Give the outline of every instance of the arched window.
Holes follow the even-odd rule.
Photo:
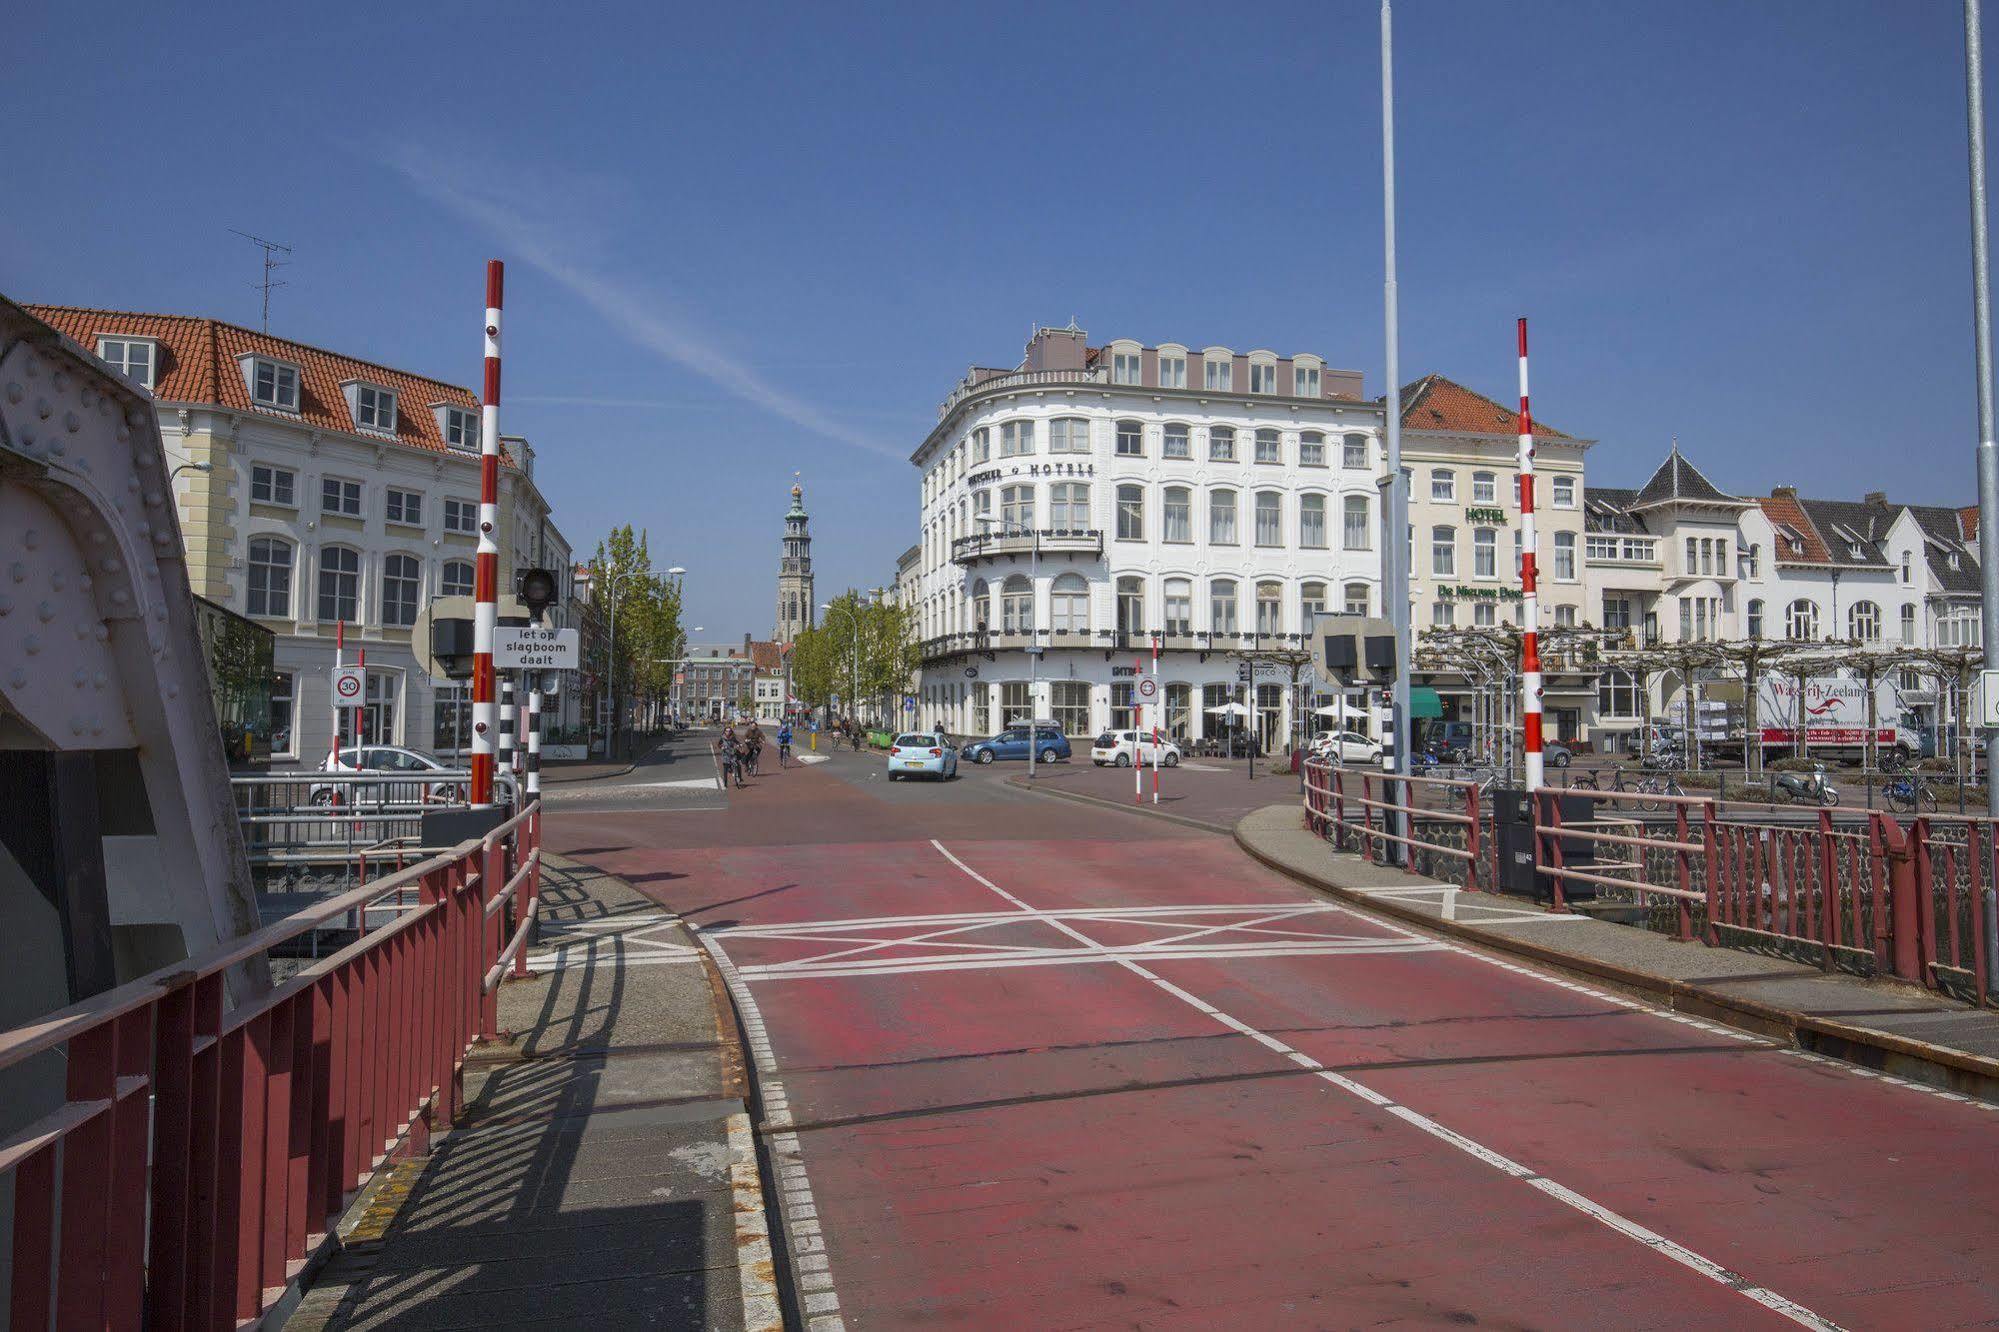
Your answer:
[[[1326,465],[1325,436],[1322,432],[1307,431],[1300,434],[1299,466],[1321,467]]]
[[[383,561],[381,623],[390,627],[409,627],[415,623],[421,586],[421,564],[415,557],[402,554],[389,554]]]
[[[1236,583],[1232,579],[1218,578],[1210,581],[1210,634],[1236,634],[1238,630]]]
[[[1281,463],[1280,432],[1271,428],[1257,429],[1255,436],[1255,461],[1259,463]]]
[[[1370,502],[1364,495],[1349,495],[1343,499],[1343,548],[1347,550],[1371,550]]]
[[[1432,541],[1432,574],[1437,577],[1455,577],[1455,528],[1448,525],[1433,526]]]
[[[1236,512],[1236,492],[1228,489],[1216,489],[1209,492],[1210,532],[1209,540],[1211,544],[1232,545],[1237,543]]]
[[[1076,532],[1089,530],[1091,524],[1090,517],[1089,484],[1081,482],[1054,483],[1050,488],[1050,525],[1054,530]]]
[[[291,544],[275,538],[256,538],[249,543],[247,613],[252,616],[285,617],[290,616],[294,553]]]
[[[1133,635],[1142,634],[1145,630],[1144,597],[1144,586],[1142,578],[1127,576],[1118,578],[1116,586],[1116,628],[1120,634]]]
[[[1028,633],[1033,623],[1033,592],[1026,576],[1015,574],[1008,577],[1002,585],[1001,595],[1002,609],[1002,633]]]
[[[1089,422],[1083,418],[1053,418],[1049,423],[1049,453],[1082,453],[1089,451]]]
[[[1167,423],[1163,430],[1162,457],[1168,459],[1190,459],[1192,455],[1191,450],[1189,427],[1183,423]]]
[[[319,569],[317,619],[326,622],[358,622],[359,608],[359,552],[348,547],[330,546],[321,549]]]
[[[1300,584],[1300,624],[1302,633],[1309,636],[1313,631],[1317,619],[1326,613],[1326,587],[1324,583],[1314,581]]]
[[[1036,524],[1034,487],[1030,485],[1012,485],[1001,488],[1001,522],[1006,531],[1032,530]]]
[[[1810,600],[1801,598],[1792,602],[1787,609],[1786,624],[1786,637],[1793,641],[1813,641],[1819,637],[1819,615],[1817,606]]]
[[[1257,583],[1256,592],[1256,632],[1261,636],[1275,636],[1282,633],[1282,584],[1272,581]]]
[[[1364,470],[1369,468],[1368,449],[1368,436],[1361,434],[1346,434],[1342,441],[1342,466],[1347,469]]]
[[[968,607],[971,620],[971,628],[982,633],[988,629],[990,609],[989,602],[989,584],[984,580],[978,580],[973,585]]]
[[[1188,636],[1193,632],[1191,607],[1192,585],[1188,578],[1175,577],[1166,579],[1164,583],[1164,608],[1165,632],[1170,635]]]
[[[1456,503],[1455,483],[1455,472],[1446,468],[1436,468],[1430,472],[1431,498],[1433,502]]]
[[[1163,491],[1163,526],[1162,539],[1167,542],[1186,543],[1192,542],[1191,492],[1187,487],[1169,486]]]
[[[1570,476],[1558,476],[1553,479],[1551,488],[1553,507],[1560,509],[1573,509],[1576,505],[1576,479]]]
[[[1878,604],[1868,600],[1856,601],[1848,610],[1848,638],[1867,643],[1876,643],[1880,641],[1882,630],[1882,616]]]
[[[1057,576],[1052,585],[1052,622],[1057,632],[1088,633],[1090,626],[1089,619],[1088,586],[1082,575],[1071,572]]]
[[[1123,540],[1141,540],[1145,539],[1144,520],[1144,488],[1136,484],[1120,484],[1116,490],[1117,504],[1116,531],[1117,538]]]
[[[1260,546],[1282,546],[1282,510],[1280,493],[1276,491],[1258,491],[1254,499],[1255,545]]]
[[[1325,549],[1329,545],[1326,518],[1326,496],[1318,493],[1306,493],[1299,496],[1299,541],[1302,548]]]
[[[1576,535],[1572,532],[1563,531],[1555,533],[1554,544],[1554,577],[1561,581],[1574,581],[1577,576],[1576,551]]]
[[[1209,432],[1210,452],[1210,461],[1236,461],[1236,434],[1233,428],[1224,426],[1211,427]]]
[[[1912,603],[1905,603],[1900,610],[1900,634],[1901,642],[1906,645],[1913,645],[1916,641],[1916,606]]]
[[[1745,629],[1747,637],[1753,640],[1762,638],[1764,631],[1764,602],[1758,598],[1748,601],[1746,608]]]
[[[474,567],[471,561],[457,560],[446,560],[442,566],[440,588],[440,595],[473,595],[475,590],[474,579]]]
[[[1369,585],[1361,582],[1353,582],[1345,585],[1343,597],[1345,612],[1351,615],[1366,615],[1370,613],[1371,597]]]
[[[1002,457],[1032,454],[1034,450],[1034,423],[1030,418],[1005,422],[1001,426],[1001,447],[1000,452]]]
[[[1129,457],[1143,456],[1143,432],[1141,423],[1135,420],[1121,420],[1116,423],[1115,451],[1118,456]]]
[[[1477,504],[1493,504],[1497,502],[1497,482],[1495,473],[1488,471],[1475,471],[1472,475],[1472,503]]]
[[[1497,531],[1490,528],[1477,528],[1473,530],[1474,552],[1473,574],[1475,578],[1489,579],[1497,577]]]

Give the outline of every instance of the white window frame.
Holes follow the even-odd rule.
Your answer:
[[[247,389],[253,405],[296,414],[301,410],[302,371],[298,365],[266,356],[245,356],[243,363]],[[267,368],[270,372],[272,388],[268,397],[259,390]],[[288,386],[290,394],[283,392]]]
[[[1142,349],[1130,344],[1113,346],[1111,383],[1123,385],[1142,385],[1142,368],[1143,362]]]
[[[1430,499],[1432,503],[1456,504],[1455,470],[1441,467],[1430,469]]]
[[[1078,454],[1090,452],[1090,423],[1087,417],[1057,417],[1049,420],[1049,454]]]
[[[1497,503],[1497,474],[1489,471],[1473,471],[1472,479],[1471,502],[1476,505],[1492,505]]]
[[[1163,427],[1162,440],[1162,460],[1191,460],[1193,456],[1192,445],[1192,428],[1184,422],[1169,422]]]
[[[1327,467],[1327,445],[1325,433],[1316,431],[1305,431],[1300,434],[1298,463],[1302,467]]]
[[[267,463],[253,463],[251,467],[250,497],[252,502],[297,510],[297,474],[294,470]],[[281,480],[287,494],[283,500],[277,497]],[[264,494],[258,493],[260,479],[263,484]]]
[[[1299,544],[1302,549],[1328,549],[1329,535],[1327,508],[1327,495],[1319,492],[1306,492],[1299,495]]]
[[[1554,539],[1554,576],[1557,582],[1575,582],[1578,576],[1575,533],[1565,531],[1556,533]]]
[[[1253,359],[1249,361],[1250,377],[1250,392],[1261,395],[1273,395],[1278,393],[1277,375],[1278,367],[1275,360]]]
[[[1294,397],[1316,399],[1321,397],[1321,368],[1314,365],[1299,365],[1294,363]]]
[[[363,517],[365,487],[361,481],[333,475],[322,475],[321,484],[320,514],[324,515],[358,519]],[[339,486],[339,504],[335,507],[328,507],[328,486]],[[352,503],[352,508],[347,507],[350,496]]]
[[[473,560],[459,559],[445,559],[439,565],[439,596],[466,595],[473,595],[476,584],[476,564]],[[462,566],[465,571],[465,578],[462,584],[462,591],[454,587],[451,577],[451,569]]]
[[[1232,354],[1218,352],[1213,355],[1203,353],[1203,390],[1213,392],[1233,392],[1233,374],[1234,358]]]
[[[384,521],[388,524],[418,528],[423,527],[423,492],[395,486],[389,486],[385,488]]]
[[[1551,481],[1551,493],[1553,507],[1559,509],[1572,509],[1576,507],[1576,477],[1565,475],[1557,475]]]
[[[290,619],[297,581],[295,575],[298,563],[298,547],[283,537],[270,534],[262,534],[252,538],[247,547],[245,594],[246,614],[258,618]],[[284,587],[281,594],[274,597],[269,570],[282,570]],[[257,555],[260,546],[266,549],[282,551],[284,556],[282,563],[268,559],[258,560]],[[256,586],[257,570],[265,570],[263,589]],[[260,590],[263,594],[262,609],[258,608],[257,596]]]
[[[1253,438],[1253,459],[1256,463],[1269,465],[1274,464],[1281,465],[1283,458],[1282,433],[1277,429],[1265,427],[1256,429]],[[1266,456],[1266,444],[1269,448]]]
[[[154,388],[157,376],[160,344],[156,339],[122,335],[100,335],[97,344],[97,356],[126,379],[150,391]],[[134,374],[132,368],[132,351],[136,348],[144,348],[145,369],[143,375]]]
[[[1157,355],[1159,387],[1170,389],[1187,389],[1187,355],[1184,350],[1169,352],[1162,349]]]
[[[394,436],[397,422],[397,396],[395,392],[366,382],[356,382],[354,398],[354,420],[357,429],[364,432]]]
[[[1233,427],[1221,426],[1212,426],[1209,430],[1209,461],[1234,462],[1238,460],[1237,445],[1237,432]],[[1226,451],[1223,451],[1223,440],[1226,440]]]
[[[1144,428],[1142,422],[1130,419],[1119,419],[1115,425],[1115,435],[1114,452],[1117,457],[1144,457]]]
[[[1363,434],[1350,432],[1342,436],[1342,467],[1347,470],[1369,470],[1369,438]]]
[[[1034,453],[1035,432],[1033,418],[1018,418],[1001,423],[1001,457],[1029,456]]]
[[[479,501],[448,496],[443,499],[441,506],[442,530],[446,533],[477,536],[478,528]],[[454,522],[454,512],[462,516],[462,522]]]

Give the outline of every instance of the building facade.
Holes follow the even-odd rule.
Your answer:
[[[984,734],[1029,716],[1052,719],[1074,736],[1133,724],[1155,642],[1161,655],[1156,701],[1167,729],[1184,740],[1207,736],[1230,703],[1256,708],[1256,725],[1271,742],[1291,732],[1300,700],[1282,667],[1245,680],[1245,657],[1303,655],[1314,618],[1329,611],[1377,612],[1380,604],[1380,410],[1362,397],[1359,373],[1330,368],[1317,356],[1116,341],[1095,347],[1073,327],[1037,330],[1014,370],[976,368],[945,399],[938,424],[911,457],[921,476],[919,557],[898,579],[916,610],[922,645],[917,720],[959,734]]]
[[[802,504],[802,487],[795,483],[790,492],[792,505],[786,515],[777,592],[777,613],[774,637],[776,642],[787,645],[816,623],[816,607],[810,545],[809,518]]]
[[[351,665],[366,653],[365,705],[351,712],[347,737],[453,754],[469,744],[469,690],[425,676],[411,650],[411,626],[429,598],[471,593],[479,503],[479,403],[470,390],[208,318],[38,306],[35,313],[153,395],[171,465],[193,591],[268,627],[277,636],[269,718],[274,762],[315,762],[331,749],[334,721],[330,677],[338,635]],[[533,479],[534,453],[523,439],[505,440],[499,499],[502,590],[510,588],[515,568],[571,569],[571,553]],[[550,621],[567,623],[567,578]]]

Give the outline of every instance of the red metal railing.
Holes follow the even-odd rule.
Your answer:
[[[1833,811],[1820,808],[1808,825],[1712,821],[1709,875],[1710,942],[1720,942],[1722,929],[1790,944],[1814,946],[1822,968],[1891,973],[1896,969],[1890,911],[1890,851],[1899,830],[1892,819],[1880,814],[1867,815],[1859,822],[1836,826]]]
[[[1908,856],[1914,881],[1915,912],[1919,915],[1919,945],[1909,964],[1911,977],[1963,999],[1987,995],[1989,967],[1983,917],[1985,899],[1999,887],[1999,820],[1931,814],[1915,820],[1908,835]]]
[[[1353,847],[1368,861],[1388,860],[1387,849],[1397,844],[1408,849],[1407,868],[1413,873],[1424,871],[1419,858],[1432,855],[1463,864],[1467,891],[1480,888],[1480,866],[1486,862],[1482,849],[1481,796],[1478,783],[1466,780],[1393,775],[1366,768],[1348,768],[1318,757],[1307,757],[1301,766],[1305,787],[1305,810],[1308,826],[1342,850]],[[1487,867],[1486,886],[1491,887],[1491,868]],[[1405,832],[1393,831],[1399,821]]]
[[[207,954],[153,973],[0,1036],[0,1072],[53,1052],[65,1062],[63,1103],[0,1145],[0,1170],[14,1179],[10,1326],[213,1328],[255,1318],[287,1285],[363,1183],[387,1160],[425,1149],[432,1128],[448,1123],[461,1107],[463,1055],[475,1041],[496,1034],[498,985],[509,964],[521,975],[539,893],[541,810],[537,803],[482,838],[298,913]],[[334,921],[366,921],[369,902],[415,887],[416,904],[267,991],[232,1005],[225,990],[232,967]]]
[[[1631,792],[1586,792],[1594,811],[1586,822],[1563,821],[1562,797],[1575,794],[1544,788],[1535,793],[1535,859],[1537,872],[1550,880],[1554,910],[1567,911],[1567,882],[1578,882],[1632,893],[1638,903],[1650,906],[1654,898],[1672,901],[1676,909],[1678,938],[1693,938],[1692,907],[1709,901],[1706,891],[1696,888],[1695,857],[1709,857],[1713,846],[1713,802],[1700,798]],[[1670,830],[1653,831],[1638,813],[1658,810],[1664,804],[1674,823]],[[1589,850],[1589,870],[1567,867],[1565,858]],[[1673,883],[1654,882],[1645,876],[1670,874]],[[1617,859],[1598,859],[1599,846]],[[1655,859],[1663,853],[1670,862],[1662,866]]]

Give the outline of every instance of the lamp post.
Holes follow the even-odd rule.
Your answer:
[[[1039,735],[1036,723],[1036,692],[1038,659],[1040,655],[1038,565],[1039,529],[1030,529],[1032,540],[1030,551],[1030,600],[1027,630],[1029,639],[1027,650],[1029,667],[1028,772],[1030,782],[1035,781]],[[977,514],[976,521],[988,530],[1001,521],[990,514]]]

